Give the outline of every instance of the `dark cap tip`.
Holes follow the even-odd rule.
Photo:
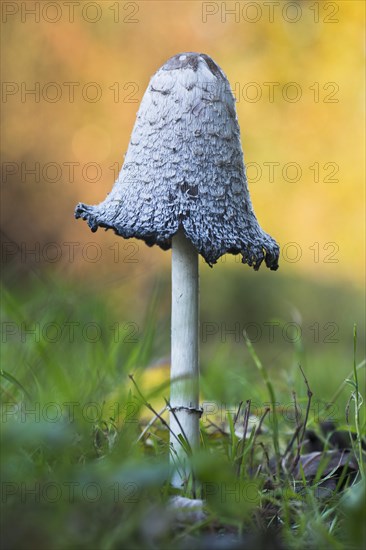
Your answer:
[[[162,69],[167,71],[180,69],[184,69],[189,68],[196,72],[198,69],[200,63],[204,63],[215,77],[226,78],[219,66],[215,63],[213,59],[206,54],[193,52],[184,52],[176,55],[172,57],[163,65]]]

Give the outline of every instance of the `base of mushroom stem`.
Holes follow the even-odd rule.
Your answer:
[[[173,433],[178,437],[180,433],[185,438],[193,450],[198,448],[199,444],[199,432],[198,423],[204,411],[202,407],[186,406],[180,405],[178,406],[169,406],[170,416],[171,414],[170,426],[172,431],[171,437]],[[174,488],[183,490],[192,475],[192,469],[190,463],[190,456],[174,436],[171,439],[171,459],[172,469],[171,484]],[[190,424],[186,425],[184,418],[178,418],[183,413],[187,420],[187,415],[198,415],[197,420],[197,430],[194,435],[189,431],[184,432]],[[190,479],[195,487],[197,491],[197,484],[194,479]]]

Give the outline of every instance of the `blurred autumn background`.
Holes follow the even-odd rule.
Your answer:
[[[225,384],[211,387],[212,380],[221,381],[223,366],[232,360],[232,372],[241,377],[244,351],[242,332],[244,327],[271,368],[287,372],[302,357],[326,399],[351,366],[353,322],[359,325],[359,356],[363,348],[364,226],[364,190],[363,43],[364,3],[359,1],[321,2],[226,2],[172,1],[108,2],[75,2],[73,7],[63,2],[2,2],[2,19],[2,256],[4,289],[18,300],[19,309],[27,308],[27,323],[33,325],[47,311],[49,323],[66,307],[66,319],[99,323],[109,345],[113,344],[110,324],[137,323],[139,340],[144,338],[145,322],[154,295],[156,328],[149,363],[169,357],[170,254],[136,241],[124,241],[110,232],[91,233],[85,222],[74,220],[74,207],[80,201],[90,204],[100,203],[111,189],[126,150],[138,107],[151,75],[171,56],[179,52],[196,51],[210,54],[226,73],[237,98],[237,109],[252,201],[261,226],[281,244],[280,270],[274,274],[262,267],[258,274],[229,256],[212,269],[201,262],[201,298],[203,387],[212,396],[223,397]],[[14,344],[14,361],[24,349],[18,333],[5,340]],[[69,342],[64,340],[57,343],[65,351]],[[338,373],[330,381],[329,371]],[[5,321],[14,319],[6,312]]]

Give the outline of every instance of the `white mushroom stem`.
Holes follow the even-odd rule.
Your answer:
[[[172,304],[171,327],[171,379],[170,404],[173,411],[170,415],[170,440],[173,447],[172,458],[174,469],[172,484],[177,487],[182,485],[183,480],[187,478],[190,472],[187,463],[187,454],[177,440],[180,433],[186,439],[192,449],[199,446],[199,365],[198,360],[199,348],[198,344],[199,294],[198,253],[181,229],[172,239]]]

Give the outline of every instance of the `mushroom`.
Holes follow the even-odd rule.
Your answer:
[[[174,55],[154,74],[143,97],[122,168],[111,192],[103,202],[93,207],[79,203],[74,216],[85,219],[94,233],[99,227],[113,230],[121,237],[142,239],[148,246],[157,245],[164,250],[172,248],[171,372],[170,421],[172,460],[175,465],[172,483],[178,487],[190,472],[180,434],[192,449],[199,446],[199,419],[202,412],[199,406],[198,317],[198,254],[212,267],[224,253],[242,254],[242,262],[258,270],[263,261],[272,271],[278,268],[279,247],[275,240],[261,229],[253,210],[249,194],[234,98],[228,80],[221,69],[208,55],[191,52]]]

